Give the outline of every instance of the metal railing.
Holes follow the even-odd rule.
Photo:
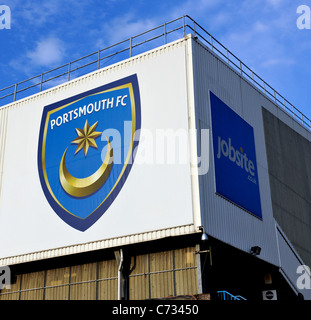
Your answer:
[[[243,77],[250,81],[253,85],[267,96],[273,101],[282,109],[286,111],[297,121],[311,131],[311,120],[300,111],[245,64],[194,20],[190,16],[185,15],[122,41],[87,55],[23,81],[17,83],[0,90],[0,106],[4,105],[54,86],[68,81],[96,70],[110,65],[159,46],[178,39],[190,33],[201,41],[212,51],[220,57]]]
[[[231,300],[247,300],[247,299],[239,295],[236,296],[226,291],[217,291],[218,296],[220,300],[224,301]]]
[[[185,36],[186,32],[186,17],[181,17],[151,29],[102,49],[45,72],[0,90],[0,106],[7,104],[62,83],[66,82],[83,75],[118,62],[125,59],[167,43]]]

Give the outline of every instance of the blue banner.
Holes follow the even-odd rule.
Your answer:
[[[212,128],[213,146],[215,170],[216,188],[216,193],[220,195],[251,213],[259,218],[262,218],[262,214],[256,157],[254,134],[253,127],[252,127],[214,94],[210,91],[210,99],[212,122]]]

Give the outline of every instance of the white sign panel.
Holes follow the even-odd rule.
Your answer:
[[[15,104],[9,111],[2,185],[0,216],[0,258],[56,248],[65,246],[185,225],[193,223],[188,137],[188,115],[185,52],[184,46],[127,64],[123,63],[121,67],[99,71]]]

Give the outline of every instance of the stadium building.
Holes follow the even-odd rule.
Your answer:
[[[9,300],[146,299],[277,300],[310,299],[308,267],[311,263],[311,121],[300,112],[190,17],[185,16],[32,78],[1,90],[0,127],[0,262],[4,284],[6,275],[10,275],[10,288],[2,286],[0,300]]]

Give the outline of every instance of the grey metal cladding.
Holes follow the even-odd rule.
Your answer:
[[[262,111],[263,115],[268,165],[273,211],[274,217],[296,250],[307,265],[311,265],[311,187],[310,183],[311,175],[311,142],[298,133],[267,110],[263,108]]]

